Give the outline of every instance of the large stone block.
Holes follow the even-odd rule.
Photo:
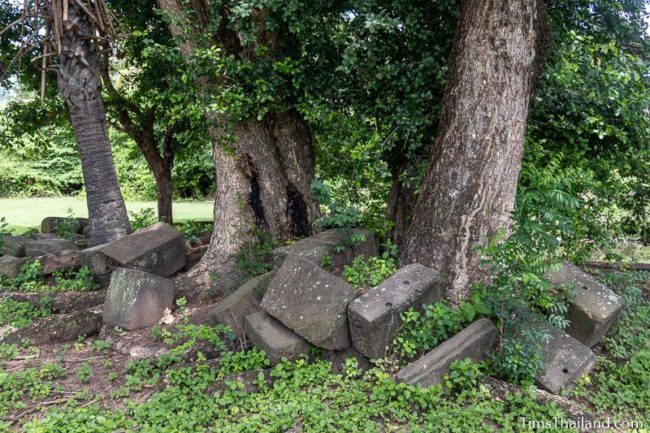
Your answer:
[[[543,344],[543,351],[544,369],[536,376],[536,384],[541,388],[557,395],[563,388],[570,392],[574,387],[576,380],[583,375],[588,373],[593,367],[596,361],[596,357],[589,347],[586,346],[579,341],[554,327],[549,325],[541,325],[552,337],[551,341]]]
[[[100,247],[100,251],[121,267],[141,270],[161,276],[167,277],[173,275],[184,267],[186,262],[185,241],[183,235],[166,223],[160,222],[149,227],[139,230],[132,234]]]
[[[421,310],[423,304],[428,304],[438,301],[441,297],[438,272],[418,264],[411,264],[402,268],[394,275],[350,303],[348,307],[348,314],[352,343],[356,350],[370,358],[383,358],[386,354],[386,348],[390,344],[401,325],[400,314],[412,307]]]
[[[450,338],[431,351],[398,372],[395,377],[398,380],[410,384],[418,384],[424,386],[430,386],[443,382],[444,377],[453,361],[467,358],[471,358],[475,362],[481,362],[494,349],[498,337],[496,327],[489,319],[482,318],[474,322],[454,336]]]
[[[66,239],[54,238],[50,238],[48,239],[32,240],[26,243],[25,248],[25,254],[29,257],[38,257],[50,254],[57,254],[65,250],[78,250],[78,248],[74,242]]]
[[[56,234],[60,229],[64,229],[72,233],[82,234],[84,228],[89,225],[89,220],[86,218],[62,217],[45,217],[41,223],[41,233],[49,233]]]
[[[81,250],[79,255],[80,267],[88,267],[93,273],[95,280],[103,286],[107,286],[110,281],[111,273],[117,268],[117,264],[115,262],[102,252],[102,248],[107,244],[104,244],[82,250]]]
[[[553,284],[570,289],[570,302],[567,314],[570,324],[566,331],[570,335],[587,346],[591,347],[599,341],[617,319],[624,306],[622,299],[598,280],[571,264],[566,263],[556,272],[549,272],[546,276]]]
[[[41,262],[43,269],[43,275],[51,275],[58,271],[76,270],[80,268],[79,250],[65,250],[58,253],[45,255],[38,258],[37,260]]]
[[[248,316],[261,310],[260,303],[269,284],[275,273],[271,272],[258,276],[248,281],[228,296],[219,302],[215,307],[208,315],[207,322],[212,324],[219,323],[228,326],[239,335],[243,337],[244,331],[244,319]]]
[[[20,267],[28,260],[25,258],[19,258],[9,255],[0,256],[0,275],[8,277],[13,278],[17,276],[20,270]]]
[[[129,330],[144,328],[157,324],[162,317],[165,309],[172,309],[175,291],[175,285],[171,280],[139,270],[120,268],[112,273],[111,280],[106,296],[103,313],[103,319],[106,324]]]
[[[269,360],[273,363],[277,363],[283,358],[290,360],[294,360],[300,357],[306,357],[309,352],[309,344],[303,338],[296,334],[264,311],[260,311],[246,317],[244,323],[245,332],[252,344],[259,349],[265,352]]]
[[[297,255],[289,255],[284,261],[271,282],[262,302],[262,308],[295,332],[316,346],[331,350],[339,350],[348,347],[350,343],[347,315],[347,307],[350,301],[357,296],[358,291],[340,278],[326,271],[311,261]]]
[[[280,266],[283,260],[290,255],[295,255],[313,262],[318,265],[328,264],[331,268],[337,269],[341,269],[344,265],[351,264],[355,256],[360,255],[369,256],[375,256],[377,253],[374,236],[371,232],[365,229],[357,228],[349,231],[341,229],[333,229],[322,232],[310,237],[302,239],[287,246],[276,248],[273,253],[274,261],[276,266]],[[348,236],[359,236],[364,235],[366,240],[353,247],[345,247],[345,242]]]
[[[25,256],[25,245],[31,240],[29,237],[20,235],[15,236],[9,235],[0,235],[0,244],[2,244],[2,248],[0,248],[0,256],[5,254],[20,258]]]

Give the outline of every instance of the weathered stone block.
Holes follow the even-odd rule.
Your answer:
[[[68,270],[76,270],[80,268],[79,250],[65,250],[60,252],[39,257],[37,260],[40,261],[43,267],[43,275],[50,275],[57,271]]]
[[[102,246],[99,250],[121,267],[142,270],[154,274],[166,277],[173,275],[184,267],[186,262],[185,243],[183,235],[166,223],[160,222],[149,227],[139,230],[132,234]]]
[[[2,248],[0,248],[0,255],[5,254],[20,258],[25,256],[25,246],[31,239],[26,236],[19,235],[15,236],[9,235],[1,235],[0,243],[2,244]]]
[[[362,255],[369,257],[377,254],[374,236],[371,232],[365,229],[357,228],[347,232],[342,229],[333,229],[322,232],[310,237],[302,239],[290,245],[277,248],[273,251],[274,262],[276,266],[280,266],[285,258],[290,255],[295,255],[311,261],[316,264],[321,266],[327,263],[331,268],[338,269],[342,268],[344,265],[351,264],[355,256]],[[353,247],[343,247],[347,237],[351,235],[361,235],[365,236],[365,241]],[[336,251],[341,247],[343,251]]]
[[[399,329],[401,324],[400,315],[410,307],[414,307],[421,310],[422,304],[430,304],[440,299],[439,275],[437,271],[418,264],[411,264],[402,268],[394,275],[350,303],[348,307],[348,315],[352,343],[356,350],[370,358],[383,358],[386,354],[386,349]]]
[[[269,360],[273,363],[277,363],[283,358],[290,360],[294,360],[300,357],[306,357],[309,352],[309,344],[303,338],[296,334],[263,310],[246,317],[244,321],[244,326],[246,334],[253,345],[259,349],[265,352]]]
[[[571,336],[590,347],[596,344],[605,334],[621,313],[624,305],[622,299],[598,280],[571,264],[567,263],[557,272],[549,272],[546,276],[555,285],[571,289],[570,303],[567,314],[570,324],[566,331]]]
[[[269,284],[275,273],[270,272],[254,278],[245,283],[227,297],[220,301],[208,315],[207,322],[212,324],[219,323],[228,326],[239,335],[243,337],[244,331],[244,319],[248,316],[261,310],[260,303]]]
[[[88,267],[93,273],[96,281],[103,286],[107,286],[110,281],[111,274],[117,267],[116,263],[102,252],[102,248],[107,244],[104,244],[82,250],[81,250],[79,255],[80,267]]]
[[[424,386],[431,386],[442,382],[452,362],[461,359],[470,358],[475,362],[481,362],[493,350],[498,338],[496,327],[489,319],[482,318],[477,320],[454,336],[450,338],[431,351],[398,372],[395,379],[410,384],[418,384]]]
[[[5,277],[13,278],[17,276],[20,270],[20,267],[28,260],[25,258],[19,258],[9,255],[0,256],[0,275],[7,276]]]
[[[563,387],[569,392],[574,388],[576,380],[583,375],[588,373],[595,365],[596,357],[589,347],[586,346],[579,341],[554,327],[549,325],[539,325],[544,327],[553,338],[550,342],[543,344],[543,348],[544,370],[537,375],[536,382],[539,387],[557,395]]]
[[[331,350],[339,350],[348,347],[350,343],[347,315],[347,307],[350,301],[357,296],[358,291],[340,278],[326,271],[311,261],[297,255],[289,255],[284,261],[271,282],[261,304],[262,308],[295,332],[316,346]]]
[[[91,310],[81,310],[66,314],[56,314],[37,320],[26,327],[16,330],[5,335],[0,339],[0,344],[18,344],[25,340],[30,341],[33,345],[37,345],[51,343],[58,343],[75,340],[80,336],[84,336],[94,334],[99,331],[101,324],[101,313],[95,312]]]
[[[54,217],[47,217],[41,221],[41,233],[49,233],[56,234],[59,229],[64,228],[68,229],[72,233],[82,234],[84,228],[89,225],[89,220],[86,218],[55,217]]]
[[[29,257],[38,257],[50,254],[56,254],[66,250],[78,250],[78,248],[74,242],[69,240],[57,238],[33,240],[26,243],[25,248],[25,254]]]
[[[112,273],[111,280],[104,305],[103,316],[104,323],[113,326],[118,326],[124,329],[130,330],[148,327],[157,324],[164,314],[164,309],[172,309],[175,290],[174,284],[171,280],[139,270],[120,268]]]

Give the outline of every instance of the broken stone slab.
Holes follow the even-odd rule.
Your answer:
[[[595,278],[571,264],[566,263],[558,271],[546,273],[546,277],[554,284],[570,290],[569,308],[566,317],[571,323],[566,330],[568,334],[584,344],[591,347],[598,343],[621,313],[624,305],[623,300],[611,290]]]
[[[301,337],[286,327],[277,320],[264,311],[259,311],[246,317],[244,321],[244,328],[248,338],[254,346],[265,352],[268,359],[274,364],[280,361],[284,358],[288,360],[294,360],[303,357],[307,357],[309,350],[309,344]]]
[[[33,240],[26,243],[25,248],[25,254],[29,257],[38,257],[50,254],[56,254],[66,250],[78,250],[78,248],[74,242],[69,240],[57,238]]]
[[[85,336],[95,334],[100,330],[102,313],[90,310],[81,310],[66,314],[57,314],[48,316],[30,324],[27,327],[16,330],[7,334],[0,339],[0,343],[5,344],[18,344],[25,340],[30,341],[32,345],[37,345],[51,343],[58,343],[75,340],[80,336]]]
[[[102,248],[107,244],[104,244],[82,250],[81,249],[79,256],[80,266],[89,268],[93,273],[95,281],[104,286],[109,285],[111,273],[117,268],[117,266],[114,261],[107,256],[102,252]]]
[[[327,230],[310,237],[302,239],[287,246],[276,248],[273,252],[273,257],[276,267],[279,267],[282,263],[289,255],[295,255],[311,261],[320,266],[327,266],[336,269],[341,269],[345,265],[351,264],[355,256],[362,255],[369,257],[377,254],[376,246],[374,236],[371,232],[365,229],[357,228],[352,230],[336,229]],[[345,247],[346,239],[351,236],[364,236],[365,240],[359,244],[352,247]]]
[[[185,241],[183,235],[168,224],[160,222],[149,227],[139,230],[132,234],[107,244],[100,248],[101,252],[121,267],[142,270],[149,273],[165,277],[173,275],[184,267],[186,262]]]
[[[539,325],[553,337],[548,343],[542,343],[544,368],[535,378],[537,386],[554,394],[559,394],[563,388],[570,392],[575,386],[575,381],[583,375],[589,373],[595,364],[596,356],[589,347],[567,334],[548,324]]]
[[[106,291],[92,291],[90,292],[71,292],[41,293],[9,292],[0,292],[0,298],[9,298],[17,302],[26,302],[39,308],[45,301],[49,309],[56,313],[68,313],[100,306],[104,302]]]
[[[19,235],[14,236],[12,235],[1,235],[0,243],[2,244],[2,248],[0,248],[0,255],[9,255],[20,258],[25,256],[25,245],[33,239],[28,238],[30,237]]]
[[[430,304],[438,301],[441,297],[438,272],[418,264],[412,264],[399,269],[397,273],[350,303],[348,307],[348,315],[352,343],[356,350],[370,358],[381,358],[385,356],[387,347],[392,341],[401,324],[400,315],[412,306],[421,311],[423,304]]]
[[[244,319],[248,316],[261,310],[260,303],[270,283],[276,272],[269,272],[256,277],[248,281],[218,303],[208,314],[207,323],[212,324],[219,323],[230,327],[237,335],[244,336]]]
[[[175,291],[174,281],[142,271],[133,269],[119,268],[112,274],[104,305],[103,319],[105,324],[112,326],[117,326],[126,330],[139,329],[156,325],[163,316],[165,309],[172,309]]]
[[[12,278],[16,277],[20,271],[22,265],[27,262],[27,258],[20,258],[9,255],[0,256],[0,275]]]
[[[49,254],[39,257],[37,260],[41,262],[43,269],[43,275],[50,275],[58,271],[77,270],[81,267],[79,256],[80,254],[79,250],[66,250],[53,254]]]
[[[396,374],[395,379],[399,381],[414,385],[430,386],[444,382],[444,377],[453,361],[470,358],[475,362],[479,362],[483,360],[491,353],[495,346],[498,338],[496,327],[489,319],[481,318],[471,324],[452,337],[442,343],[437,347],[417,360],[409,364]]]
[[[41,232],[55,234],[61,229],[67,229],[72,233],[81,234],[86,226],[89,226],[89,220],[86,218],[62,217],[45,217],[41,223]]]
[[[326,271],[311,261],[297,255],[290,255],[284,261],[269,286],[261,304],[262,308],[295,332],[316,346],[330,350],[340,350],[350,346],[350,340],[347,315],[347,306],[358,294],[357,290],[340,278]]]

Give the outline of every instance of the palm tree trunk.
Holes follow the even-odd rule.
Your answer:
[[[77,145],[80,155],[91,229],[91,245],[97,245],[115,240],[130,233],[130,226],[124,201],[122,197],[110,147],[105,109],[101,97],[100,69],[98,63],[97,47],[87,36],[92,34],[89,19],[75,3],[69,3],[69,19],[73,26],[64,31],[63,50],[58,75],[58,84],[62,97],[69,107],[72,125],[77,139]]]

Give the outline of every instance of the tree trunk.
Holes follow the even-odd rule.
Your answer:
[[[308,236],[312,233],[312,223],[319,215],[318,204],[311,198],[310,185],[314,177],[314,157],[310,131],[303,119],[296,112],[270,114],[264,121],[251,120],[243,124],[233,125],[236,140],[228,146],[223,145],[223,129],[215,126],[210,131],[213,138],[217,188],[215,196],[214,219],[214,228],[210,245],[201,262],[189,273],[189,277],[204,287],[210,284],[225,288],[237,281],[240,273],[236,266],[236,256],[242,249],[257,242],[255,230],[260,229],[274,239],[285,240]],[[210,275],[217,277],[216,281],[210,281]]]
[[[63,50],[72,54],[61,56],[58,78],[59,89],[70,110],[72,124],[77,140],[77,145],[80,155],[91,229],[91,245],[97,245],[111,241],[127,235],[131,230],[124,201],[120,189],[116,171],[113,161],[108,134],[106,115],[101,95],[100,69],[98,63],[97,49],[87,37],[91,32],[91,26],[85,13],[74,3],[69,4],[69,19],[72,23],[72,28],[64,31]]]
[[[237,253],[257,242],[256,230],[261,230],[274,239],[287,240],[311,235],[313,221],[319,217],[319,205],[311,198],[310,185],[314,177],[314,156],[311,131],[302,117],[295,111],[269,113],[261,122],[254,119],[244,122],[234,122],[225,115],[206,111],[206,116],[212,125],[209,131],[212,138],[217,187],[215,195],[214,228],[210,245],[202,260],[187,274],[192,283],[200,287],[227,288],[237,281],[240,273],[236,265]],[[205,0],[194,0],[188,3],[177,0],[156,0],[159,6],[177,20],[169,24],[172,35],[181,36],[180,50],[189,61],[199,38],[194,39],[180,29],[184,25],[199,33],[207,31],[211,9]],[[223,55],[243,56],[238,34],[228,27],[228,10],[223,6],[219,11],[221,19],[211,41],[223,49]],[[203,79],[198,83],[204,93],[208,93],[210,85],[221,85]],[[192,22],[183,21],[184,11],[189,7],[193,10]],[[274,37],[266,35],[260,39],[271,41]]]
[[[464,0],[450,59],[449,82],[445,91],[443,110],[433,156],[417,202],[410,234],[403,256],[403,263],[417,262],[441,270],[447,297],[454,303],[468,296],[471,284],[479,279],[481,255],[477,248],[484,247],[500,231],[509,227],[522,160],[523,146],[530,101],[544,61],[550,37],[550,30],[543,0]]]

